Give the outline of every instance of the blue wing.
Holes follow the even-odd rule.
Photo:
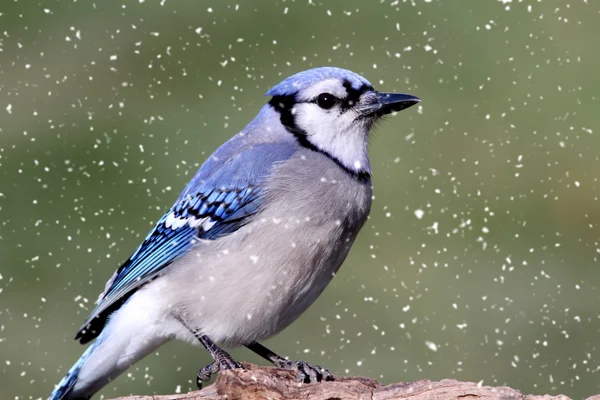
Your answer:
[[[215,240],[234,231],[249,222],[250,217],[260,210],[261,200],[260,185],[274,164],[290,157],[294,149],[287,146],[267,144],[247,148],[244,152],[227,156],[227,149],[217,151],[201,168],[194,178],[182,193],[173,207],[161,218],[136,251],[113,275],[107,283],[104,291],[100,296],[96,307],[77,334],[76,338],[82,343],[86,343],[99,335],[105,324],[108,316],[122,305],[136,289],[155,278],[169,265],[183,255],[200,239]],[[220,153],[225,153],[226,159],[219,157]]]

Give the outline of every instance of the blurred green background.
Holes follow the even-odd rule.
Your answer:
[[[0,16],[0,399],[44,399],[84,349],[72,338],[115,268],[128,257],[210,153],[249,122],[265,101],[265,90],[293,73],[316,66],[335,65],[361,73],[379,89],[419,95],[423,104],[387,119],[371,140],[375,198],[371,215],[341,272],[315,304],[291,327],[265,344],[284,355],[324,365],[335,373],[371,376],[385,382],[453,378],[491,385],[509,385],[528,393],[564,393],[576,398],[600,393],[600,249],[599,72],[600,4],[594,0],[547,0],[239,1],[144,0],[128,1],[54,1],[2,1]],[[172,342],[139,363],[100,393],[106,398],[130,394],[171,393],[193,389],[197,369],[210,361],[204,350]],[[238,359],[263,363],[246,349],[232,351]]]

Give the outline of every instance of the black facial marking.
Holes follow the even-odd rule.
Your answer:
[[[361,95],[367,91],[374,90],[372,86],[368,85],[363,85],[358,89],[353,88],[351,83],[347,80],[343,80],[343,85],[347,92],[348,93],[345,99],[343,99],[341,106],[343,112],[353,107],[357,104],[360,99]]]
[[[272,107],[280,113],[280,120],[282,124],[286,127],[286,129],[297,137],[299,136],[304,136],[307,134],[305,132],[297,127],[295,121],[295,117],[292,112],[293,107],[296,103],[295,97],[292,95],[288,96],[275,96],[268,102]]]
[[[284,126],[296,139],[301,146],[324,155],[329,158],[345,171],[361,182],[366,182],[370,180],[371,176],[369,172],[363,170],[357,171],[351,170],[346,166],[336,157],[318,148],[307,139],[308,133],[296,125],[295,116],[291,111],[296,103],[295,97],[291,95],[289,96],[275,96],[268,102],[274,109],[280,113],[280,121]]]

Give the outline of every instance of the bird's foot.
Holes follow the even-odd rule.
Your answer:
[[[320,366],[313,366],[303,361],[291,361],[283,359],[283,360],[277,362],[277,366],[280,368],[296,371],[297,375],[296,379],[297,382],[310,383],[325,381],[333,381],[334,379],[333,375],[326,369]]]
[[[212,375],[218,373],[219,371],[223,371],[236,368],[243,368],[242,364],[236,361],[231,358],[225,358],[225,357],[218,360],[219,361],[214,361],[208,365],[200,369],[197,375],[196,381],[198,389],[202,389],[202,384],[209,381]]]
[[[216,374],[219,370],[218,364],[214,361],[206,366],[201,368],[198,372],[196,379],[197,388],[202,389],[203,383],[209,381],[212,375],[212,374]]]

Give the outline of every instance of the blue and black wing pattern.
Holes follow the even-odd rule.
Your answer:
[[[96,337],[103,328],[107,316],[122,305],[137,288],[160,275],[161,271],[189,250],[199,239],[212,240],[236,230],[246,222],[247,217],[255,213],[258,209],[257,192],[251,185],[245,188],[235,187],[215,189],[208,192],[199,191],[194,195],[189,194],[183,199],[179,200],[169,212],[159,220],[155,227],[131,257],[119,268],[108,282],[104,291],[100,296],[97,307],[75,337],[82,343],[86,343]]]
[[[138,288],[159,276],[164,269],[187,252],[199,240],[216,240],[220,237],[233,232],[249,222],[249,217],[258,212],[261,204],[260,185],[275,163],[288,158],[293,154],[293,150],[277,145],[265,144],[252,147],[245,151],[234,155],[224,154],[225,162],[217,157],[219,151],[206,162],[182,193],[176,203],[159,221],[131,257],[113,274],[99,298],[96,306],[76,336],[82,344],[90,341],[100,334],[110,314],[122,306]]]
[[[246,217],[255,213],[258,206],[256,188],[251,185],[244,187],[236,187],[222,188],[199,192],[193,195],[189,194],[174,207],[172,213],[167,217],[166,224],[174,229],[187,225],[194,228],[199,227],[199,237],[203,239],[214,239],[238,229],[240,221]]]

